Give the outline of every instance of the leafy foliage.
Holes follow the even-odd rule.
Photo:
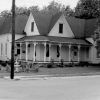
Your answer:
[[[37,12],[45,14],[55,15],[56,13],[63,12],[67,15],[72,15],[73,13],[73,11],[70,7],[70,6],[65,7],[65,6],[60,3],[53,1],[51,1],[48,6],[44,6],[41,10],[38,6],[34,6],[34,5],[28,8],[26,7],[18,7],[16,6],[15,12],[16,10],[16,15],[23,15],[21,14],[29,15],[30,11],[36,13]],[[4,17],[11,16],[11,11],[5,10],[3,11],[2,11],[0,15],[2,16],[0,17]]]
[[[100,0],[80,0],[77,5],[75,9],[75,15],[76,17],[88,19],[93,18],[100,16]]]

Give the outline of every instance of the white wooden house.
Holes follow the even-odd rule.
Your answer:
[[[95,42],[92,37],[96,28],[96,19],[87,20],[83,19],[80,19],[72,17],[65,17],[65,15],[61,13],[59,13],[53,16],[47,14],[47,15],[36,13],[35,14],[31,13],[30,13],[29,17],[28,17],[24,15],[20,15],[16,17],[16,36],[15,34],[16,39],[15,50],[15,54],[17,54],[19,60],[27,61],[38,62],[47,63],[53,60],[56,62],[60,62],[62,58],[65,63],[68,63],[72,61],[76,62],[85,61],[86,61],[94,63],[99,63],[100,61],[99,55],[98,57],[97,55],[99,54],[97,49],[95,46]],[[11,59],[11,19],[9,18],[5,18],[3,22],[0,25],[0,60],[4,60]]]

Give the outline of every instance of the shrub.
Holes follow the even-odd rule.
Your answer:
[[[89,63],[86,61],[80,61],[79,64],[79,66],[83,66],[81,67],[87,66],[88,68]]]
[[[7,64],[7,62],[6,61],[2,61],[1,64],[4,68]]]
[[[54,68],[54,60],[52,58],[49,64],[47,64],[47,68]]]
[[[59,67],[64,67],[64,61],[65,60],[61,59]]]

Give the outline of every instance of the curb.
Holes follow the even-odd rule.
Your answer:
[[[37,74],[34,78],[34,76],[15,76],[13,80],[42,80],[55,79],[65,79],[78,78],[84,78],[93,77],[91,78],[96,77],[100,77],[100,75],[79,75],[81,76],[78,75],[74,76],[76,75],[64,76],[51,76],[53,75],[50,76],[46,75],[48,76],[44,75],[41,77],[40,78],[41,75],[38,76]],[[4,79],[11,80],[10,77],[6,76],[4,77],[2,78]]]

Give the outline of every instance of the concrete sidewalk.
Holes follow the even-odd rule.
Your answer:
[[[70,78],[83,77],[91,77],[89,76],[94,77],[100,77],[100,74],[96,73],[98,74],[94,73],[96,74],[90,73],[86,74],[88,73],[82,73],[81,75],[79,74],[74,74],[64,75],[66,74],[61,75],[57,74],[59,75],[55,74],[57,75],[34,75],[30,76],[29,74],[29,76],[25,76],[24,74],[24,76],[20,75],[16,76],[18,75],[14,76],[14,80],[42,80],[53,79],[62,78],[60,79]],[[9,81],[10,77],[11,76],[5,76],[1,78],[6,79],[8,79]]]

